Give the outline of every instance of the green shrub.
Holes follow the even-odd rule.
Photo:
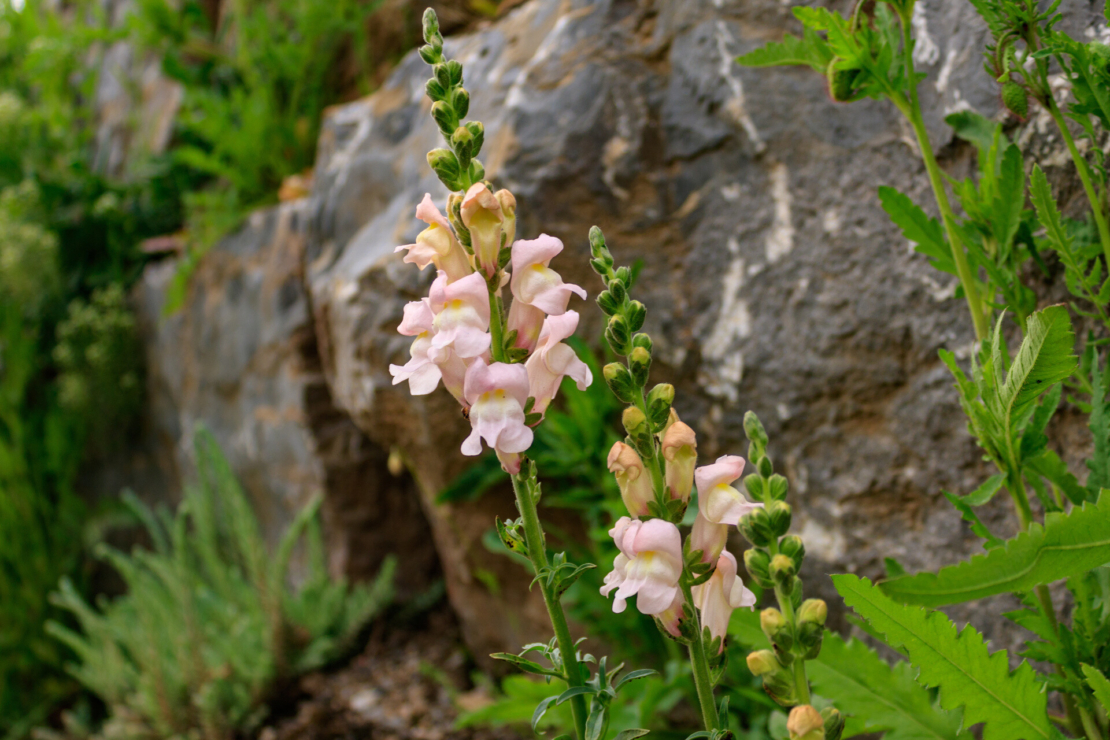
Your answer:
[[[165,511],[154,513],[130,495],[127,502],[144,523],[155,549],[134,551],[129,555],[104,546],[99,550],[119,572],[128,586],[127,595],[91,607],[66,579],[54,602],[73,613],[80,625],[80,632],[52,622],[47,629],[78,654],[71,674],[107,703],[111,716],[103,735],[121,738],[202,737],[211,740],[226,738],[255,727],[265,715],[268,695],[281,680],[319,667],[349,651],[357,634],[391,599],[393,563],[388,561],[374,584],[353,586],[329,578],[320,539],[319,498],[305,508],[287,530],[276,553],[268,552],[248,501],[211,435],[201,430],[194,439],[199,483],[190,490],[174,517]],[[289,564],[296,544],[304,539],[308,575],[298,589],[288,586]]]

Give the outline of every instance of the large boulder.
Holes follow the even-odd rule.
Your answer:
[[[800,26],[781,0],[658,0],[654,2],[532,0],[485,30],[447,42],[447,52],[464,63],[472,115],[487,126],[483,159],[491,179],[517,194],[520,235],[554,234],[567,244],[556,269],[595,293],[598,286],[587,267],[587,230],[600,224],[619,263],[644,262],[635,293],[649,306],[647,328],[656,340],[657,377],[677,384],[679,412],[698,432],[703,459],[745,452],[741,420],[748,408],[760,414],[771,436],[771,453],[791,481],[796,525],[811,552],[806,571],[812,591],[831,596],[830,572],[881,573],[883,556],[898,557],[910,570],[939,567],[980,548],[940,491],[970,491],[987,475],[936,350],[945,346],[967,358],[973,335],[963,302],[953,299],[955,281],[937,273],[912,251],[878,205],[876,186],[890,184],[928,205],[932,197],[909,130],[892,107],[877,100],[842,106],[829,100],[822,77],[804,69],[741,69],[733,58]],[[331,110],[323,128],[309,213],[305,275],[325,377],[335,403],[373,441],[400,451],[413,471],[445,568],[449,595],[477,652],[493,642],[518,643],[500,592],[473,575],[490,562],[478,543],[495,510],[510,510],[507,496],[490,496],[479,506],[437,505],[436,493],[466,465],[457,445],[468,426],[444,390],[418,399],[392,384],[387,365],[406,361],[410,340],[395,334],[405,303],[423,296],[430,280],[392,251],[420,231],[413,210],[426,191],[442,203],[446,194],[425,164],[425,152],[441,144],[423,89],[429,69],[411,53],[374,96]],[[931,77],[922,88],[930,130],[947,166],[965,166],[968,149],[952,143],[942,115],[963,108],[998,113],[996,86],[981,69],[984,27],[964,0],[919,1],[917,62]],[[599,337],[601,315],[587,302],[580,335]],[[1008,508],[1001,500],[986,515],[1003,531],[1014,531]],[[990,634],[1001,638],[991,607],[973,613]],[[1080,31],[1089,19],[1084,16],[1068,21]]]

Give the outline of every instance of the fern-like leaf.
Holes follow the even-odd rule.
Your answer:
[[[893,579],[880,584],[882,591],[899,602],[934,607],[960,603],[1002,593],[1028,591],[1038,585],[1079,575],[1110,561],[1110,495],[1103,495],[1097,504],[1087,504],[1068,513],[1054,512],[1047,514],[1044,526],[1035,524],[1004,545],[962,563],[944,568],[937,573],[922,573]]]
[[[785,33],[781,42],[771,42],[760,48],[739,57],[736,61],[743,66],[761,67],[795,65],[808,66],[823,73],[832,57],[827,45],[812,29],[806,28],[801,38]]]
[[[960,731],[961,720],[959,712],[949,713],[937,707],[927,691],[914,681],[914,671],[908,663],[900,662],[891,667],[870,648],[858,640],[844,641],[837,633],[827,632],[824,638],[821,652],[817,659],[807,663],[807,670],[815,691],[820,695],[834,701],[837,707],[857,723],[856,733],[885,732],[883,740],[963,740],[971,736]]]
[[[1047,740],[1054,737],[1046,712],[1046,697],[1043,686],[1030,666],[1024,661],[1014,673],[1009,672],[1007,652],[1001,651],[990,654],[981,634],[969,625],[961,632],[943,613],[926,611],[918,607],[901,605],[886,596],[866,579],[844,574],[833,576],[834,585],[847,603],[893,646],[900,648],[920,670],[917,680],[927,687],[940,686],[940,706],[951,711],[963,705],[965,727],[984,722],[983,740]]]
[[[1102,706],[1105,711],[1110,712],[1110,682],[1103,673],[1096,668],[1087,664],[1080,664],[1088,685],[1093,692],[1096,699]]]

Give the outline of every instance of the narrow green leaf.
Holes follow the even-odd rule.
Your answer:
[[[601,740],[608,723],[607,717],[608,713],[607,707],[599,701],[595,701],[592,705],[586,722],[585,731],[585,740]]]
[[[521,670],[532,674],[557,677],[562,678],[562,674],[556,671],[545,668],[539,664],[516,655],[505,653],[493,653],[489,656],[494,659],[504,661],[512,664]]]
[[[1104,488],[1110,488],[1110,391],[1110,358],[1104,361],[1102,369],[1098,367],[1096,350],[1091,349],[1091,377],[1092,389],[1091,412],[1088,423],[1094,439],[1094,449],[1091,457],[1086,464],[1090,471],[1086,484],[1088,492],[1092,494]]]
[[[915,244],[915,251],[927,256],[936,269],[953,275],[957,274],[956,268],[950,245],[946,241],[939,221],[930,217],[907,196],[893,188],[882,185],[878,191],[881,205],[893,222],[901,228],[905,238]]]
[[[531,725],[534,732],[538,732],[538,725],[547,710],[550,706],[558,697],[556,696],[551,696],[543,699],[537,706],[531,720]]]
[[[556,697],[556,704],[561,704],[573,697],[586,694],[591,694],[595,693],[595,689],[588,686],[583,686],[574,686],[567,689],[561,694]]]
[[[736,61],[742,66],[757,67],[792,65],[809,66],[820,72],[824,71],[832,57],[826,42],[822,39],[810,28],[806,28],[801,38],[786,33],[781,42],[771,42],[760,48],[739,57]]]
[[[1066,465],[1054,451],[1047,449],[1036,456],[1022,461],[1026,471],[1042,476],[1062,491],[1073,504],[1080,505],[1091,498],[1075,476],[1071,474]]]
[[[995,136],[1000,125],[973,111],[965,110],[950,114],[945,118],[945,122],[954,129],[954,133],[960,138],[973,144],[980,151],[980,155],[992,148]]]
[[[961,514],[962,518],[970,524],[974,534],[986,540],[984,547],[990,549],[1003,545],[1003,541],[993,535],[981,521],[971,507],[960,497],[948,491],[942,491],[945,496]]]
[[[820,654],[817,659],[807,663],[807,672],[816,693],[834,701],[838,709],[863,723],[863,732],[885,732],[884,740],[956,740],[971,737],[967,732],[960,732],[961,716],[959,712],[946,712],[935,705],[928,691],[914,681],[915,670],[907,663],[900,662],[891,667],[870,648],[858,640],[845,641],[836,633],[826,631]]]
[[[891,580],[881,584],[882,591],[899,602],[934,607],[960,603],[1002,593],[1029,591],[1037,585],[1071,577],[1110,562],[1110,496],[1102,496],[1097,504],[1088,503],[1067,513],[1053,512],[1048,514],[1044,526],[1034,523],[1029,529],[1000,547],[959,564],[941,569],[937,574],[923,573]]]
[[[630,672],[619,679],[614,685],[614,689],[618,689],[626,683],[653,675],[654,675],[658,672],[653,669],[638,669]]]
[[[1053,730],[1047,717],[1044,688],[1031,667],[1025,661],[1011,674],[1006,650],[989,654],[983,636],[969,625],[962,632],[942,613],[896,603],[865,579],[844,574],[833,576],[834,585],[847,604],[885,636],[886,642],[904,649],[911,663],[919,668],[918,682],[927,687],[939,686],[940,707],[951,711],[963,705],[965,727],[984,722],[983,740],[1032,740],[1053,738]]]
[[[649,730],[645,729],[627,729],[620,732],[615,736],[614,740],[635,740],[635,739],[649,734]]]
[[[1090,687],[1098,701],[1107,712],[1110,712],[1110,682],[1103,673],[1096,668],[1087,664],[1081,664],[1082,670],[1086,678],[1088,686]]]
[[[1005,481],[1005,475],[1001,473],[991,476],[975,490],[963,498],[966,503],[972,506],[980,506],[988,502],[1001,488]]]

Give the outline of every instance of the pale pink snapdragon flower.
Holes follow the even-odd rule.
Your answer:
[[[692,488],[694,472],[697,460],[696,437],[693,429],[681,421],[675,421],[666,427],[661,444],[662,454],[665,460],[665,479],[671,498],[688,502]]]
[[[497,271],[502,239],[504,217],[500,200],[483,183],[475,183],[467,191],[463,198],[460,214],[463,222],[470,234],[472,248],[478,268],[488,277],[492,277]]]
[[[742,493],[730,484],[739,479],[743,473],[745,462],[740,456],[720,456],[714,464],[696,468],[694,475],[698,496],[699,511],[710,523],[737,525],[742,517],[756,508],[761,508],[763,504],[749,502]]]
[[[399,334],[416,337],[410,349],[410,360],[403,366],[391,364],[389,368],[395,386],[407,379],[412,395],[425,395],[431,393],[442,379],[448,390],[462,403],[463,397],[463,382],[467,365],[450,349],[433,351],[434,317],[428,299],[419,301],[411,302],[405,306],[403,319],[398,328]]]
[[[414,244],[398,246],[394,251],[408,250],[403,262],[412,263],[422,270],[430,264],[434,264],[437,271],[445,272],[449,283],[458,280],[473,272],[469,257],[461,244],[457,240],[448,220],[433,203],[430,194],[426,194],[416,210],[416,217],[429,225],[418,235]]]
[[[588,295],[580,286],[564,283],[560,275],[549,267],[550,261],[563,250],[563,243],[555,237],[543,234],[533,240],[518,240],[512,246],[512,275],[510,288],[514,298],[507,319],[507,331],[517,331],[515,346],[531,350],[536,346],[544,321],[544,315],[558,316],[566,313],[571,293],[585,299]]]
[[[467,360],[484,355],[490,349],[491,337],[489,332],[490,308],[487,284],[480,273],[473,273],[457,281],[449,282],[445,272],[441,271],[429,290],[428,304],[434,315],[434,333],[429,354],[434,361],[438,361],[437,353],[450,349],[462,359]]]
[[[627,608],[626,600],[633,595],[637,596],[637,607],[640,612],[649,615],[658,615],[672,608],[680,591],[679,582],[683,569],[681,537],[675,525],[663,519],[642,521],[621,517],[610,533],[621,552],[614,560],[614,569],[605,578],[605,585],[599,590],[605,596],[616,589],[613,611],[620,614]]]
[[[728,535],[728,525],[710,522],[699,509],[692,527],[689,542],[690,551],[702,551],[702,563],[713,563],[717,561],[725,547]]]
[[[721,638],[720,650],[723,650],[724,642],[732,612],[736,608],[745,607],[754,608],[757,600],[753,592],[746,588],[737,573],[737,561],[731,553],[723,551],[718,559],[715,571],[706,582],[692,587],[691,593],[696,607],[701,612],[701,624],[709,628],[713,638]]]
[[[482,439],[494,449],[506,470],[512,474],[519,473],[521,463],[519,454],[525,452],[532,444],[534,433],[525,423],[524,407],[528,397],[528,380],[526,368],[520,364],[493,363],[489,365],[480,357],[473,361],[466,373],[464,394],[469,407],[469,419],[473,430],[463,443],[461,449],[463,455],[474,456],[482,452]]]
[[[567,311],[561,315],[550,316],[544,321],[537,345],[525,364],[528,372],[531,396],[536,400],[532,411],[543,414],[553,399],[564,376],[572,378],[580,391],[586,390],[592,382],[592,374],[589,368],[564,341],[574,334],[579,321],[579,314],[574,311]]]
[[[624,442],[618,441],[612,447],[607,459],[608,468],[614,475],[621,493],[621,497],[630,515],[635,518],[647,515],[649,511],[648,505],[654,498],[651,476],[645,470],[642,460],[636,450]]]

